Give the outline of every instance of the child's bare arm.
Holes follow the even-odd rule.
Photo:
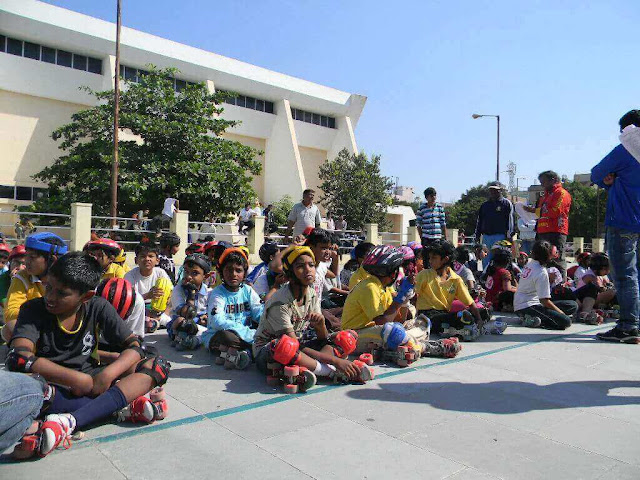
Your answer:
[[[110,387],[112,383],[128,370],[138,363],[142,359],[141,354],[135,350],[128,348],[122,352],[114,362],[110,364],[96,376],[94,378],[91,394],[97,396],[104,392]],[[131,344],[139,347],[139,343]]]
[[[472,302],[470,306],[468,307],[470,312],[472,313],[478,324],[482,324],[483,322],[482,317],[481,319],[480,313],[475,303],[476,302]]]
[[[391,304],[383,314],[378,316],[373,319],[374,323],[378,325],[382,325],[386,323],[396,321],[396,317],[401,307],[401,305],[395,301],[391,303]]]

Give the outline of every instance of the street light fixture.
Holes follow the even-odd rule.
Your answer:
[[[484,117],[492,117],[496,118],[497,122],[497,153],[496,174],[496,181],[499,182],[500,166],[500,116],[498,115],[476,114],[472,114],[472,119],[476,119]]]

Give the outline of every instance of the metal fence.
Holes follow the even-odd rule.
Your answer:
[[[119,243],[127,252],[133,249],[131,247],[137,245],[146,236],[151,237],[157,234],[157,231],[148,229],[148,225],[151,220],[139,220],[134,218],[103,216],[91,216],[91,232],[100,237],[108,237],[113,239]],[[162,228],[159,233],[168,232],[168,229]]]
[[[13,235],[9,235],[4,237],[6,243],[13,244],[23,243],[27,235],[42,232],[49,232],[54,233],[61,237],[67,243],[69,243],[69,236],[71,219],[71,215],[67,214],[63,214],[36,212],[4,211],[0,210],[0,229],[13,229]],[[63,222],[63,225],[46,225],[46,219],[54,219],[58,222]],[[18,221],[11,223],[15,218]]]
[[[192,243],[216,240],[218,241],[222,240],[237,244],[246,244],[246,233],[235,233],[237,230],[237,223],[208,222],[188,221],[188,241]],[[236,241],[238,237],[241,237],[241,242]]]

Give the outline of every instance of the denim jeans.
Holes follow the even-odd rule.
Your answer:
[[[638,327],[640,308],[638,273],[640,262],[640,253],[638,249],[639,233],[629,231],[613,227],[608,227],[606,238],[607,246],[611,267],[610,273],[616,288],[616,294],[620,307],[620,317],[618,321],[618,327],[625,331]]]
[[[563,314],[551,309],[545,307],[541,305],[535,305],[515,312],[519,315],[525,315],[538,316],[541,320],[541,327],[543,328],[557,330],[563,330],[571,326],[572,322],[571,317],[576,313],[578,306],[576,302],[571,300],[560,300],[552,302],[563,312]]]
[[[39,414],[43,403],[43,384],[25,374],[0,371],[0,454],[17,443]]]
[[[483,270],[486,268],[492,258],[491,248],[496,242],[507,239],[505,234],[495,234],[491,235],[483,234],[482,237],[482,243],[488,247],[490,251],[488,255],[482,260]]]

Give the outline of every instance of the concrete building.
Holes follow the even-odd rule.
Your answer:
[[[181,70],[174,82],[178,91],[188,82],[205,82],[210,91],[225,90],[241,94],[225,106],[224,118],[243,122],[224,136],[262,151],[263,174],[254,180],[254,188],[263,204],[276,201],[286,194],[298,201],[304,189],[318,187],[318,168],[328,158],[332,160],[343,147],[352,152],[358,152],[354,131],[366,102],[366,97],[334,89],[131,29],[123,27],[121,37],[121,75],[135,81],[139,73],[150,63],[158,67],[175,67]],[[96,100],[78,87],[86,86],[99,91],[113,88],[115,75],[115,24],[33,0],[0,0],[0,137],[2,164],[0,171],[0,208],[6,210],[14,205],[29,203],[47,187],[33,181],[32,176],[60,156],[58,145],[49,137],[52,131],[69,121],[73,113],[94,105]]]
[[[394,199],[397,201],[402,201],[412,203],[415,199],[414,187],[402,186],[395,186],[394,189]]]

